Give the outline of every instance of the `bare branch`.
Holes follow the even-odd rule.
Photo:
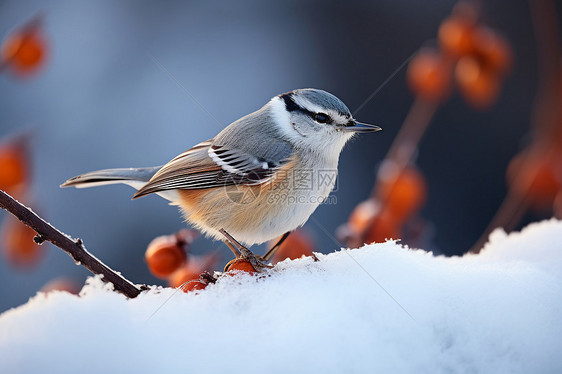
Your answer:
[[[113,284],[115,290],[130,298],[138,296],[141,291],[140,288],[107,266],[87,251],[83,244],[81,239],[74,239],[58,230],[41,218],[29,208],[20,203],[2,190],[0,190],[0,207],[14,215],[23,223],[36,231],[38,235],[33,239],[37,243],[41,243],[44,241],[48,241],[60,248],[72,257],[76,264],[84,266],[94,274],[102,274],[104,282],[109,282]]]

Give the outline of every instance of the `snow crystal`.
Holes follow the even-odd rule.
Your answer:
[[[319,256],[320,262],[315,262],[310,258],[283,262],[263,277],[244,275],[223,278],[200,293],[185,294],[172,289],[154,287],[131,301],[113,291],[97,277],[91,277],[79,296],[62,292],[40,293],[24,305],[0,315],[0,372],[5,373],[96,373],[100,372],[167,373],[261,372],[284,373],[293,372],[483,373],[562,373],[562,359],[558,344],[562,335],[562,221],[551,220],[529,226],[521,232],[509,234],[496,230],[480,254],[449,258],[403,247],[393,241]]]

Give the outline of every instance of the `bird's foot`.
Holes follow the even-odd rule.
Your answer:
[[[261,272],[267,268],[271,268],[273,267],[267,260],[260,256],[255,254],[235,239],[227,232],[223,228],[219,231],[224,235],[226,239],[225,243],[232,251],[236,258],[230,261],[225,267],[224,271],[233,270],[244,270],[252,272],[252,267],[254,272]]]
[[[224,269],[224,272],[228,272],[229,270],[233,270],[244,271],[250,273],[257,273],[262,272],[266,269],[272,268],[273,266],[261,257],[250,252],[250,254],[232,260],[227,263]]]

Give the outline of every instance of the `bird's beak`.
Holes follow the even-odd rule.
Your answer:
[[[354,121],[353,124],[343,127],[343,131],[361,133],[374,132],[382,130],[382,128],[378,126]]]

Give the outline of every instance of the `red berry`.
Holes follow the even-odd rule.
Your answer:
[[[400,226],[398,222],[389,211],[381,211],[376,215],[372,221],[369,229],[366,234],[365,238],[365,242],[367,243],[378,242],[376,243],[384,242],[388,239],[400,239]]]
[[[459,60],[455,69],[455,78],[462,95],[468,103],[477,109],[485,109],[495,102],[500,92],[500,79],[497,72],[484,65],[481,61],[474,57],[468,56]]]
[[[427,194],[427,185],[422,173],[418,169],[413,166],[406,166],[402,168],[394,162],[386,160],[379,170],[378,177],[377,195],[383,205],[383,209],[391,215],[393,220],[399,223],[403,222],[409,218],[419,210],[426,200]]]
[[[187,292],[195,290],[201,290],[205,288],[210,284],[216,282],[216,278],[212,274],[207,271],[203,271],[202,273],[198,274],[190,274],[190,277],[183,280],[182,278],[182,283],[173,286],[176,288],[180,287],[182,291]],[[181,281],[178,277],[177,281]]]
[[[249,260],[245,258],[238,258],[230,261],[225,267],[225,272],[233,273],[234,272],[246,272],[250,274],[254,274],[258,272],[257,271]]]
[[[443,50],[455,57],[463,56],[471,53],[474,48],[474,20],[470,18],[456,15],[454,15],[444,20],[440,26],[438,33],[438,37],[439,43]]]
[[[194,280],[199,278],[201,273],[209,271],[212,271],[218,260],[218,257],[216,253],[212,253],[204,256],[190,256],[189,261],[173,273],[168,278],[168,284],[172,287],[176,288],[189,281]]]
[[[372,198],[359,203],[354,210],[351,215],[347,226],[340,228],[339,233],[346,240],[346,244],[353,248],[358,247],[365,243],[379,242],[383,242],[387,239],[398,239],[400,236],[400,223],[388,209],[381,210],[381,204],[376,200]]]
[[[5,144],[0,145],[0,189],[5,191],[9,194],[16,196],[16,197],[22,194],[28,186],[30,177],[30,170],[27,142],[25,138],[19,138],[14,141],[3,143]]]
[[[449,65],[439,53],[431,49],[423,49],[413,58],[408,67],[407,78],[410,88],[413,93],[427,100],[434,101],[442,100],[450,93],[450,69]]]
[[[12,216],[9,215],[4,218],[0,232],[1,246],[4,257],[11,265],[22,268],[28,268],[37,264],[44,253],[43,248],[34,242],[34,237],[37,235],[35,231],[22,223]]]
[[[181,242],[176,235],[167,235],[155,238],[149,245],[145,254],[145,258],[151,273],[157,277],[161,278],[165,278],[171,275],[175,271],[179,269],[186,261],[186,253],[183,247],[185,243]]]
[[[350,216],[349,221],[349,225],[351,230],[358,233],[362,233],[370,224],[379,211],[380,209],[379,203],[373,199],[369,199],[360,203],[355,207]]]
[[[206,288],[208,284],[201,281],[202,280],[196,279],[198,280],[193,280],[181,286],[181,290],[186,293],[191,291],[202,290]]]
[[[27,27],[15,32],[7,37],[4,41],[0,50],[0,56],[3,62],[7,64],[11,67],[13,71],[19,74],[28,74],[37,70],[44,62],[47,51],[46,43],[40,32],[40,29],[36,27]]]
[[[562,187],[561,183],[556,174],[556,164],[546,150],[527,150],[522,152],[512,159],[507,169],[507,177],[508,183],[514,190],[517,194],[526,198],[532,206],[538,209],[546,209],[551,207],[555,197],[558,192]]]
[[[189,281],[198,279],[199,275],[202,270],[197,266],[192,264],[192,260],[188,264],[183,266],[172,274],[170,276],[168,279],[168,284],[172,287],[176,288]]]
[[[512,54],[510,45],[504,37],[495,31],[487,27],[481,26],[476,29],[474,36],[474,44],[477,55],[483,60],[484,64],[492,70],[502,75],[508,72],[512,63]]]

